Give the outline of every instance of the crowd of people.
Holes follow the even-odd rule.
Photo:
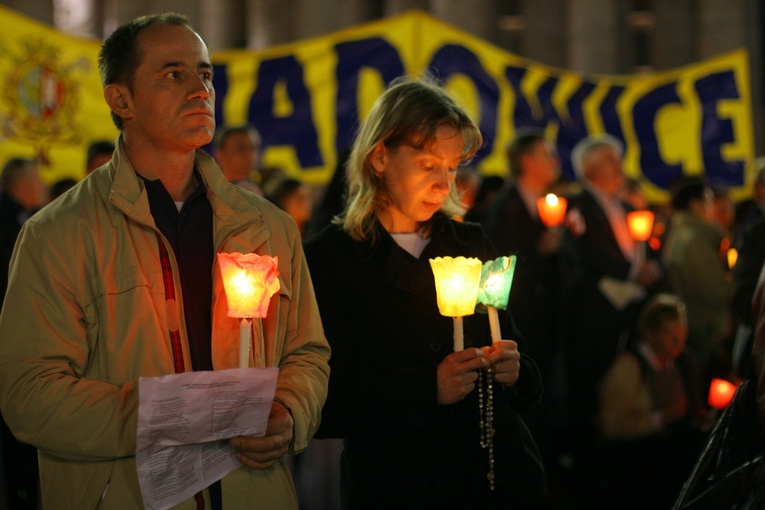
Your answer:
[[[419,508],[491,509],[670,508],[702,450],[717,415],[705,402],[710,383],[715,376],[738,382],[755,377],[756,318],[751,305],[765,257],[765,167],[758,172],[751,200],[737,204],[699,176],[677,178],[667,204],[650,204],[622,169],[622,143],[608,135],[583,138],[570,153],[577,179],[564,180],[554,144],[540,130],[520,129],[507,149],[508,175],[479,177],[468,165],[484,139],[468,113],[431,77],[397,79],[379,96],[319,202],[307,184],[276,169],[262,168],[260,125],[214,126],[212,68],[207,47],[183,16],[170,13],[141,17],[119,28],[104,43],[98,60],[106,99],[120,134],[117,142],[96,141],[88,148],[86,178],[56,183],[47,191],[35,160],[12,157],[1,170],[2,304],[0,316],[0,401],[5,494],[8,508],[143,508],[135,460],[139,378],[237,367],[238,320],[227,316],[215,253],[238,251],[277,256],[281,287],[259,329],[267,366],[281,369],[265,436],[227,439],[242,465],[177,508],[301,508],[305,510]],[[499,310],[503,339],[492,342],[488,320],[479,312],[464,318],[464,349],[454,351],[452,318],[440,314],[430,259],[468,256],[484,261],[515,254],[517,262],[507,310]],[[656,220],[647,242],[633,237],[626,218],[634,209],[652,209]],[[562,223],[546,225],[536,203],[550,192],[567,201]]]

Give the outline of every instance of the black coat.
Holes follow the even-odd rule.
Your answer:
[[[491,205],[484,218],[484,228],[489,239],[501,255],[517,255],[516,268],[510,295],[509,307],[518,328],[527,341],[529,353],[538,364],[546,382],[551,376],[552,358],[561,340],[563,323],[562,294],[559,253],[543,254],[538,251],[538,241],[548,228],[529,212],[516,186],[510,186],[502,191]]]
[[[453,349],[453,320],[438,313],[434,279],[428,259],[440,256],[476,257],[485,262],[496,255],[478,225],[462,224],[436,216],[431,241],[418,260],[400,247],[382,228],[377,229],[381,239],[375,244],[354,241],[340,228],[331,225],[306,243],[305,250],[325,329],[332,351],[329,394],[317,437],[345,438],[342,466],[342,496],[344,508],[492,508],[496,505],[508,505],[512,508],[536,508],[545,490],[544,474],[536,447],[519,413],[537,403],[540,396],[539,374],[532,360],[523,357],[520,379],[514,390],[503,391],[495,384],[495,454],[496,490],[490,493],[486,475],[488,468],[488,452],[480,448],[477,390],[457,405],[438,406],[436,367]],[[476,314],[464,319],[465,348],[490,344],[487,316]],[[511,326],[505,325],[504,339],[513,337]]]

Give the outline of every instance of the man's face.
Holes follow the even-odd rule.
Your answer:
[[[584,162],[585,175],[587,175],[590,182],[604,193],[608,195],[615,195],[620,189],[624,182],[624,176],[620,158],[616,150],[609,146],[601,146],[588,155]]]
[[[127,119],[123,114],[125,139],[131,144],[140,143],[158,150],[188,152],[211,142],[215,130],[214,109],[215,95],[212,83],[212,68],[207,48],[199,36],[189,28],[173,25],[154,25],[143,30],[138,36],[138,44],[141,60],[134,74]]]
[[[217,160],[228,180],[233,182],[249,178],[252,171],[259,167],[260,144],[259,138],[244,132],[232,132],[228,136],[217,150],[215,154]]]
[[[540,140],[534,146],[532,151],[523,158],[523,170],[524,174],[538,182],[542,188],[547,188],[556,182],[559,176],[559,161],[554,148],[550,143]]]

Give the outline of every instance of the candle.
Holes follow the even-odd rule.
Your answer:
[[[652,233],[654,221],[654,215],[651,211],[645,210],[633,211],[627,214],[627,219],[628,227],[631,237],[636,241],[648,241],[650,238]]]
[[[252,253],[248,254],[236,253],[217,253],[218,261],[223,281],[228,307],[228,316],[240,318],[239,345],[239,368],[245,368],[249,366],[249,354],[252,335],[252,318],[266,318],[270,299],[280,288],[278,277],[278,257],[262,256]]]
[[[729,248],[726,253],[728,266],[731,271],[735,266],[737,261],[738,255],[738,251],[734,248]]]
[[[486,306],[488,310],[492,339],[494,343],[501,341],[501,334],[497,309],[506,309],[508,304],[510,292],[514,275],[516,260],[516,255],[508,257],[500,257],[494,260],[485,262],[482,266],[477,302]]]
[[[537,201],[537,208],[540,219],[544,225],[551,228],[560,225],[564,220],[567,208],[567,202],[565,198],[550,193],[543,197],[540,197]]]
[[[724,410],[730,402],[736,390],[737,386],[730,382],[719,378],[713,378],[710,387],[708,397],[708,403],[710,407],[719,410]]]
[[[436,285],[438,307],[441,314],[453,317],[454,327],[454,351],[460,351],[464,349],[462,316],[474,314],[480,280],[482,263],[478,258],[453,257],[438,257],[429,260],[433,271]]]

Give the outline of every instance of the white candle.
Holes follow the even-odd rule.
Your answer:
[[[458,317],[453,317],[454,327],[454,351],[456,352],[464,350],[463,335],[463,320],[461,316],[456,316]]]
[[[239,368],[249,368],[249,355],[251,340],[251,331],[252,319],[246,318],[242,318],[240,324],[239,353]]]
[[[500,326],[498,316],[497,308],[490,306],[487,307],[488,310],[490,326],[492,341],[494,343],[500,342],[501,338]]]

